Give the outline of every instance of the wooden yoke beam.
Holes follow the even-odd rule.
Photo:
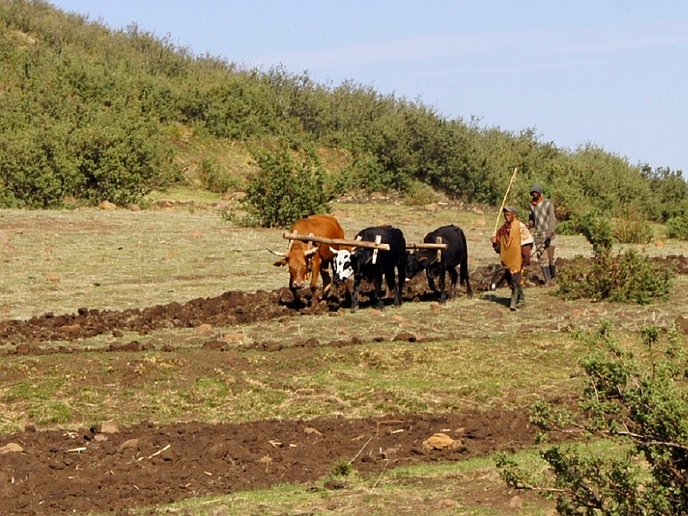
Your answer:
[[[308,236],[295,233],[284,232],[282,236],[284,239],[297,240],[308,242],[313,242],[330,245],[338,245],[354,247],[360,247],[387,251],[391,250],[389,244],[383,243],[378,243],[360,240],[332,239],[308,235]]]

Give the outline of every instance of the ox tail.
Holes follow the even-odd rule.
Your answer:
[[[463,254],[460,265],[460,283],[465,284],[469,292],[471,291],[469,280],[468,259],[468,250],[466,236],[462,233],[461,237],[463,245],[465,251]]]

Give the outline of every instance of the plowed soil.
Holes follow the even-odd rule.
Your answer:
[[[125,428],[116,424],[73,431],[38,431],[34,428],[0,438],[0,514],[18,515],[97,511],[125,514],[133,507],[171,502],[191,497],[261,488],[280,483],[311,483],[326,476],[337,459],[353,460],[352,466],[363,475],[371,475],[389,467],[460,459],[532,445],[535,432],[525,411],[442,414],[393,414],[377,419],[354,420],[324,417],[308,421],[263,421],[240,424],[214,424],[185,423],[163,426],[148,423]],[[83,307],[75,314],[47,314],[27,320],[0,321],[0,340],[5,354],[80,353],[79,348],[56,348],[45,343],[134,330],[142,334],[161,328],[195,327],[203,323],[225,326],[301,314],[311,309],[294,305],[287,289],[265,292],[229,292],[217,297],[123,311],[107,311]],[[474,291],[487,290],[496,272],[493,268],[483,268],[470,273]],[[422,441],[441,431],[457,441],[454,446],[441,450],[425,447]],[[406,299],[434,299],[423,281],[412,281],[405,294]],[[338,310],[348,307],[345,297],[321,303],[319,310]],[[666,258],[680,274],[688,272],[686,257]],[[140,352],[144,347],[135,341],[110,351],[117,352]],[[280,351],[267,346],[264,351]]]

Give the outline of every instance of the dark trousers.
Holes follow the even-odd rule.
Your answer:
[[[520,272],[513,273],[507,269],[506,278],[509,286],[512,290],[519,287],[521,283],[522,276]]]

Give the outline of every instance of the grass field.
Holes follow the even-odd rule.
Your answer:
[[[462,292],[445,306],[430,302],[406,303],[398,309],[327,312],[223,327],[168,328],[141,335],[123,335],[155,348],[135,356],[105,352],[114,339],[110,334],[71,342],[45,343],[92,349],[90,354],[12,354],[16,341],[0,344],[5,354],[0,368],[1,432],[6,435],[33,424],[39,429],[79,427],[110,419],[129,425],[148,420],[163,424],[185,421],[211,422],[309,418],[324,415],[358,418],[397,412],[431,412],[524,409],[540,397],[573,396],[582,383],[577,361],[585,350],[569,333],[610,319],[625,346],[638,347],[637,330],[651,321],[666,327],[682,315],[687,302],[685,277],[677,277],[671,300],[648,307],[558,299],[553,288],[527,288],[527,308],[512,315],[499,301],[507,291],[479,292],[470,300]],[[265,250],[286,248],[280,230],[238,228],[225,221],[215,205],[180,203],[150,210],[0,211],[0,247],[4,274],[0,289],[0,320],[25,319],[47,313],[70,314],[83,307],[105,310],[125,310],[219,295],[228,290],[254,291],[279,289],[287,285],[287,271],[273,266],[274,257]],[[348,489],[313,493],[309,486],[289,485],[210,498],[194,498],[173,506],[142,510],[142,514],[242,514],[550,514],[553,504],[505,489],[489,457],[457,463],[389,470],[375,478],[349,477]],[[390,223],[403,229],[408,241],[419,241],[428,230],[453,222],[467,231],[471,269],[498,261],[488,242],[495,223],[495,214],[440,205],[429,208],[380,203],[338,203],[333,210],[349,235],[366,226]],[[559,236],[557,253],[562,259],[591,252],[582,236]],[[212,337],[230,343],[226,363],[205,361],[202,344]],[[659,239],[641,250],[651,255],[685,254],[686,243]],[[362,344],[346,347],[314,346],[307,355],[295,344],[312,338],[320,344],[366,336]],[[261,353],[246,346],[266,340],[284,342],[288,348],[279,353]],[[392,340],[401,332],[414,334],[415,342]],[[524,460],[536,460],[534,451],[523,453]],[[174,352],[160,351],[165,344],[174,345]]]

